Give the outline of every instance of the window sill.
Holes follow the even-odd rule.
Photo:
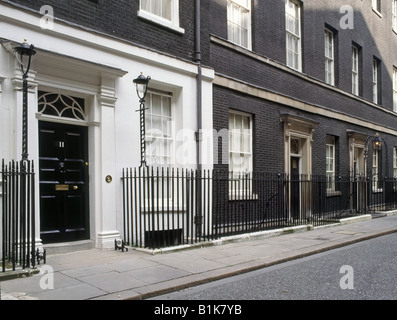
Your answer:
[[[341,196],[342,194],[342,192],[340,191],[331,190],[327,190],[327,197],[332,197]]]
[[[145,206],[141,206],[139,211],[143,214],[163,214],[161,213],[167,214],[172,212],[174,214],[183,214],[187,212],[186,203],[184,206],[180,205],[174,203],[174,204],[171,203],[172,199],[165,199],[164,201],[164,205],[161,204],[163,200],[161,199],[156,199],[158,198],[154,199],[155,202],[159,201],[159,205],[158,207],[156,202],[153,206],[152,203],[147,203],[152,200],[145,199]],[[167,201],[169,201],[169,206],[167,205]]]
[[[157,16],[148,12],[142,10],[138,11],[138,17],[151,22],[162,26],[166,28],[181,34],[182,34],[186,33],[184,29],[174,24],[170,21]]]
[[[256,194],[248,193],[247,191],[247,194],[243,191],[235,193],[232,193],[234,194],[229,193],[229,201],[233,201],[250,200],[258,200],[258,195]]]
[[[377,14],[381,19],[382,17],[381,11],[380,13],[377,9],[373,8],[372,7],[373,12]]]

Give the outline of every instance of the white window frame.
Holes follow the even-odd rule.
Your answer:
[[[335,37],[333,32],[327,28],[325,30],[325,81],[326,83],[331,85],[335,85]]]
[[[394,147],[393,150],[393,190],[396,191],[397,189],[397,147]]]
[[[397,112],[397,68],[395,67],[393,67],[393,111],[396,112]]]
[[[253,120],[252,115],[245,113],[229,110],[229,173],[230,171],[229,194],[232,199],[237,200],[236,197],[239,198],[244,197],[246,192],[249,192],[252,196],[252,182],[253,160]],[[248,168],[242,171],[241,164],[234,163],[233,159],[236,155],[241,157],[248,158]],[[241,117],[241,130],[236,128],[236,117]],[[236,147],[233,142],[236,139],[235,134],[240,139],[238,149],[233,149]],[[248,142],[249,146],[247,149],[242,146]],[[248,128],[244,128],[244,119],[248,125]],[[230,126],[233,119],[233,127]]]
[[[352,92],[353,94],[358,96],[359,94],[359,76],[360,78],[359,71],[359,49],[357,46],[353,45],[352,48]]]
[[[372,173],[372,188],[373,192],[381,192],[383,191],[382,188],[379,188],[379,181],[380,181],[379,177],[380,173],[379,171],[380,165],[379,161],[380,151],[378,150],[373,150],[373,154]]]
[[[160,167],[170,167],[174,162],[175,135],[174,106],[173,97],[172,93],[149,89],[147,93],[145,106],[147,109],[145,114],[146,120],[145,126],[146,132],[145,136],[146,144],[146,153],[147,163],[149,166]],[[153,96],[158,96],[161,100],[161,110],[160,114],[153,114]],[[170,99],[170,115],[164,115],[163,110],[163,99]],[[157,132],[157,134],[153,127],[153,118],[156,117],[161,119],[161,133]],[[160,148],[160,152],[164,147],[163,143],[167,141],[169,143],[167,152],[158,153],[154,152]],[[164,131],[164,123],[165,121],[168,131],[168,136]],[[156,139],[161,144],[152,146],[152,143],[156,143]],[[168,158],[167,162],[161,161]]]
[[[397,0],[392,0],[392,30],[397,33]]]
[[[396,179],[397,179],[397,147],[394,147],[393,152],[393,178]]]
[[[170,19],[165,18],[160,15],[156,14],[151,10],[146,10],[143,6],[143,1],[149,1],[151,2],[155,0],[140,0],[139,3],[140,4],[138,13],[138,17],[145,19],[163,26],[179,33],[184,34],[185,30],[180,27],[179,10],[179,0],[169,0],[171,6],[170,11],[170,15],[171,15]],[[167,1],[163,0],[161,1]]]
[[[372,7],[373,11],[381,17],[382,17],[381,10],[381,0],[372,0]]]
[[[375,59],[373,59],[372,73],[373,77],[372,84],[373,82],[373,103],[378,104],[379,102],[379,81],[378,83],[379,64],[377,60]]]
[[[327,187],[327,193],[335,191],[335,185],[336,169],[335,164],[336,166],[336,144],[335,137],[331,136],[327,136],[326,149],[326,165]]]
[[[299,2],[292,0],[286,0],[285,3],[286,25],[286,56],[287,66],[298,71],[302,72],[302,50],[301,21],[301,6]],[[291,14],[289,9],[292,4],[295,12]],[[293,28],[293,31],[289,24],[290,21],[295,21]]]
[[[227,16],[228,40],[240,46],[247,48],[248,50],[252,50],[252,21],[251,0],[227,0]],[[246,29],[246,39],[243,39],[244,35],[242,31],[244,29]],[[238,36],[236,37],[233,31],[238,30]]]

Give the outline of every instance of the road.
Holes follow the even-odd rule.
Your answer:
[[[277,265],[245,274],[153,298],[153,300],[290,300],[397,300],[397,233],[378,238],[297,260]]]

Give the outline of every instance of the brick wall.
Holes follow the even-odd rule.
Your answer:
[[[219,74],[293,98],[314,105],[319,106],[390,128],[395,128],[396,116],[380,110],[372,105],[372,62],[374,57],[381,60],[382,109],[393,110],[392,79],[392,67],[397,64],[397,35],[392,31],[391,12],[391,2],[383,4],[381,17],[372,10],[370,0],[360,1],[348,1],[354,10],[354,29],[341,29],[340,24],[342,16],[340,9],[347,1],[326,1],[312,0],[302,1],[303,70],[301,74],[285,71],[286,55],[285,12],[285,0],[274,1],[253,1],[252,16],[253,33],[252,38],[252,52],[257,54],[258,60],[252,57],[251,52],[241,53],[240,49],[232,49],[229,43],[220,44],[218,40],[211,43],[211,64]],[[279,105],[216,87],[214,91],[214,127],[219,129],[227,127],[227,108],[241,110],[252,114],[254,119],[254,167],[261,170],[265,169],[280,170],[284,168],[284,153],[282,137],[283,129],[280,123],[280,112],[292,112],[319,122],[318,126],[314,134],[313,149],[313,174],[325,174],[325,153],[326,135],[335,135],[338,139],[338,150],[340,162],[338,166],[340,175],[347,175],[350,169],[349,150],[347,130],[353,130],[371,135],[375,134],[373,130],[319,115],[295,110],[287,106]],[[337,90],[323,84],[325,76],[324,57],[324,30],[326,26],[334,30],[337,38],[336,49],[336,60]],[[351,96],[352,42],[362,47],[362,97],[356,98]],[[227,5],[212,1],[211,12],[211,34],[218,38],[227,40]],[[393,147],[397,145],[397,137],[381,133],[387,144],[389,173],[393,165]],[[263,62],[263,57],[276,61],[279,67]],[[386,155],[382,159],[386,166]]]
[[[139,9],[139,1],[123,0],[71,0],[67,1],[59,0],[13,0],[12,2],[25,6],[38,12],[43,5],[49,5],[53,7],[56,18],[68,21],[84,27],[88,27],[101,32],[157,50],[189,60],[191,60],[194,52],[194,37],[195,33],[194,24],[194,1],[183,1],[180,5],[180,27],[184,29],[185,33],[181,34],[166,28],[160,25],[138,17],[137,13]]]

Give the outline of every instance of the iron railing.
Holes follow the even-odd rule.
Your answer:
[[[11,270],[14,271],[18,269],[34,268],[36,264],[35,259],[36,255],[35,238],[35,181],[34,164],[30,161],[10,162],[7,166],[3,159],[1,170],[1,202],[0,213],[1,233],[0,237],[1,263],[1,271],[3,272]]]
[[[364,214],[377,210],[389,210],[397,208],[397,186],[394,179],[373,179],[357,177],[338,177],[332,180],[324,175],[292,175],[268,173],[258,173],[245,174],[216,170],[199,171],[182,169],[137,168],[124,170],[122,175],[123,199],[124,242],[131,246],[140,247],[157,248],[198,242],[216,239],[224,236],[308,224],[316,226],[337,222],[340,218]]]
[[[161,247],[205,241],[212,238],[212,178],[209,171],[198,172],[194,170],[162,168],[136,168],[124,170],[122,178],[123,184],[123,206],[124,242],[132,246],[145,247]]]

